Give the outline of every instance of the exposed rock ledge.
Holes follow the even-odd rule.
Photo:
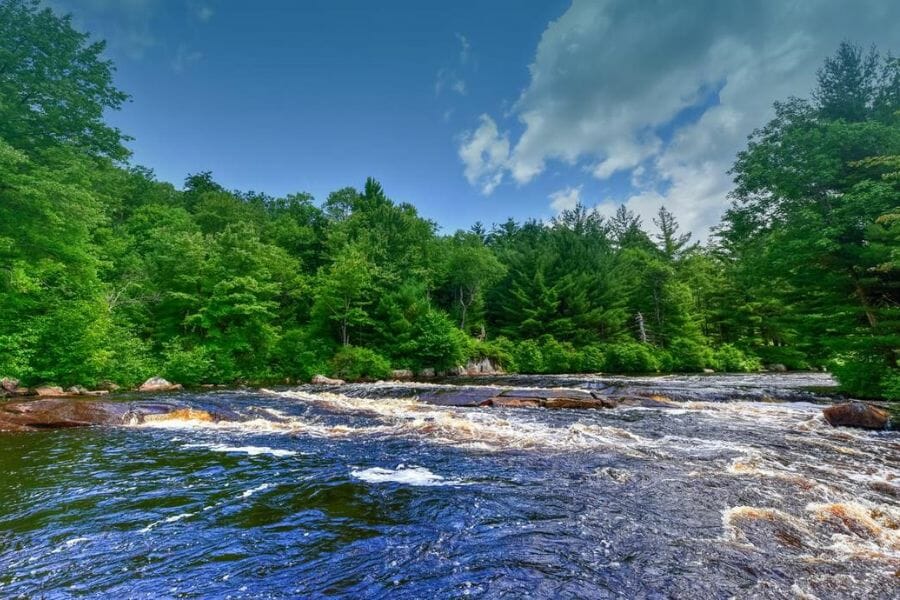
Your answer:
[[[625,396],[609,396],[601,393],[567,389],[505,389],[493,387],[474,387],[470,388],[428,390],[418,395],[419,401],[428,404],[446,406],[469,407],[530,408],[565,409],[607,409],[619,407],[668,407],[677,406],[675,402],[663,397]]]
[[[34,400],[0,403],[0,431],[29,431],[103,425],[119,425],[139,423],[145,420],[157,420],[169,418],[184,418],[188,413],[192,419],[204,420],[216,420],[216,417],[205,411],[185,408],[162,403],[136,402],[113,402],[82,399],[60,398],[42,398]]]

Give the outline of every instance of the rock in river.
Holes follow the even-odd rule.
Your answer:
[[[870,429],[886,429],[890,420],[890,415],[887,411],[867,403],[855,401],[831,405],[823,410],[824,418],[833,426],[843,426]]]
[[[418,400],[423,403],[443,406],[474,407],[490,405],[493,398],[501,393],[500,388],[486,387],[456,388],[437,388],[426,391],[418,395]]]
[[[116,425],[125,423],[127,414],[135,412],[135,407],[128,403],[104,402],[89,400],[76,400],[61,398],[43,398],[35,400],[0,404],[0,431],[24,431],[78,427],[97,425]],[[141,413],[152,414],[164,414],[172,411],[172,407],[161,405],[140,408]]]
[[[173,384],[161,377],[152,377],[143,383],[138,389],[138,391],[145,392],[164,392],[181,390],[182,388],[181,384]]]
[[[317,385],[344,385],[345,381],[341,379],[335,379],[319,374],[311,378],[311,383]]]
[[[514,389],[503,392],[499,397],[492,399],[492,405],[500,407],[525,407],[538,406],[551,409],[594,409],[611,407],[609,403],[603,398],[598,398],[587,392],[568,389]]]

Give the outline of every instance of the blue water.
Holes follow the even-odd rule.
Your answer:
[[[197,598],[349,597],[354,598],[710,598],[795,596],[897,598],[900,562],[899,458],[896,434],[832,429],[820,419],[818,407],[810,403],[689,402],[676,409],[622,409],[599,411],[419,407],[409,399],[388,397],[377,387],[355,386],[351,394],[232,392],[177,396],[177,402],[205,410],[227,409],[236,417],[219,424],[190,419],[111,428],[0,435],[0,597]]]

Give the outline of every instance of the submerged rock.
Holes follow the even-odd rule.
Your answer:
[[[419,402],[429,404],[442,406],[471,407],[488,406],[493,398],[501,393],[501,389],[490,387],[479,387],[477,388],[460,388],[456,389],[438,388],[421,393],[418,397]]]
[[[330,378],[321,374],[317,374],[311,379],[311,383],[317,385],[344,385],[345,381],[341,379]]]
[[[502,396],[510,397],[529,398],[548,399],[553,398],[562,399],[593,400],[594,396],[588,392],[576,390],[562,389],[511,389],[501,393]]]
[[[502,408],[537,408],[541,407],[541,400],[536,398],[508,397],[500,396],[491,399],[490,406]]]
[[[886,428],[890,420],[890,415],[887,411],[867,403],[855,401],[828,406],[823,411],[826,421],[833,426],[843,426],[877,430]]]
[[[213,423],[219,420],[215,415],[205,410],[189,408],[181,408],[168,412],[144,415],[143,420],[145,422],[178,421],[196,421]]]

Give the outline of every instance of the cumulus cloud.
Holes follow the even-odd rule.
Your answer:
[[[550,207],[559,214],[565,210],[573,210],[581,200],[581,191],[583,186],[576,187],[567,187],[561,190],[551,193],[549,197],[551,201]]]
[[[852,5],[840,0],[809,2],[687,0],[664,5],[623,0],[574,0],[569,9],[543,32],[530,68],[530,82],[519,96],[512,111],[523,131],[510,144],[507,158],[464,167],[497,185],[506,178],[525,185],[543,172],[550,160],[577,167],[602,180],[620,172],[631,173],[635,186],[623,201],[648,220],[662,202],[680,217],[684,226],[701,234],[718,220],[732,184],[727,173],[737,151],[745,145],[747,135],[770,119],[772,102],[793,95],[806,96],[814,84],[816,70],[842,39],[896,51],[900,4],[891,0],[860,0]],[[460,155],[477,156],[461,146]],[[462,145],[475,138],[463,137]]]
[[[507,134],[499,131],[496,122],[487,115],[482,115],[477,129],[462,133],[459,149],[459,156],[464,165],[464,174],[470,184],[479,187],[484,195],[489,195],[502,180],[502,171],[508,159],[510,150],[510,143]]]

